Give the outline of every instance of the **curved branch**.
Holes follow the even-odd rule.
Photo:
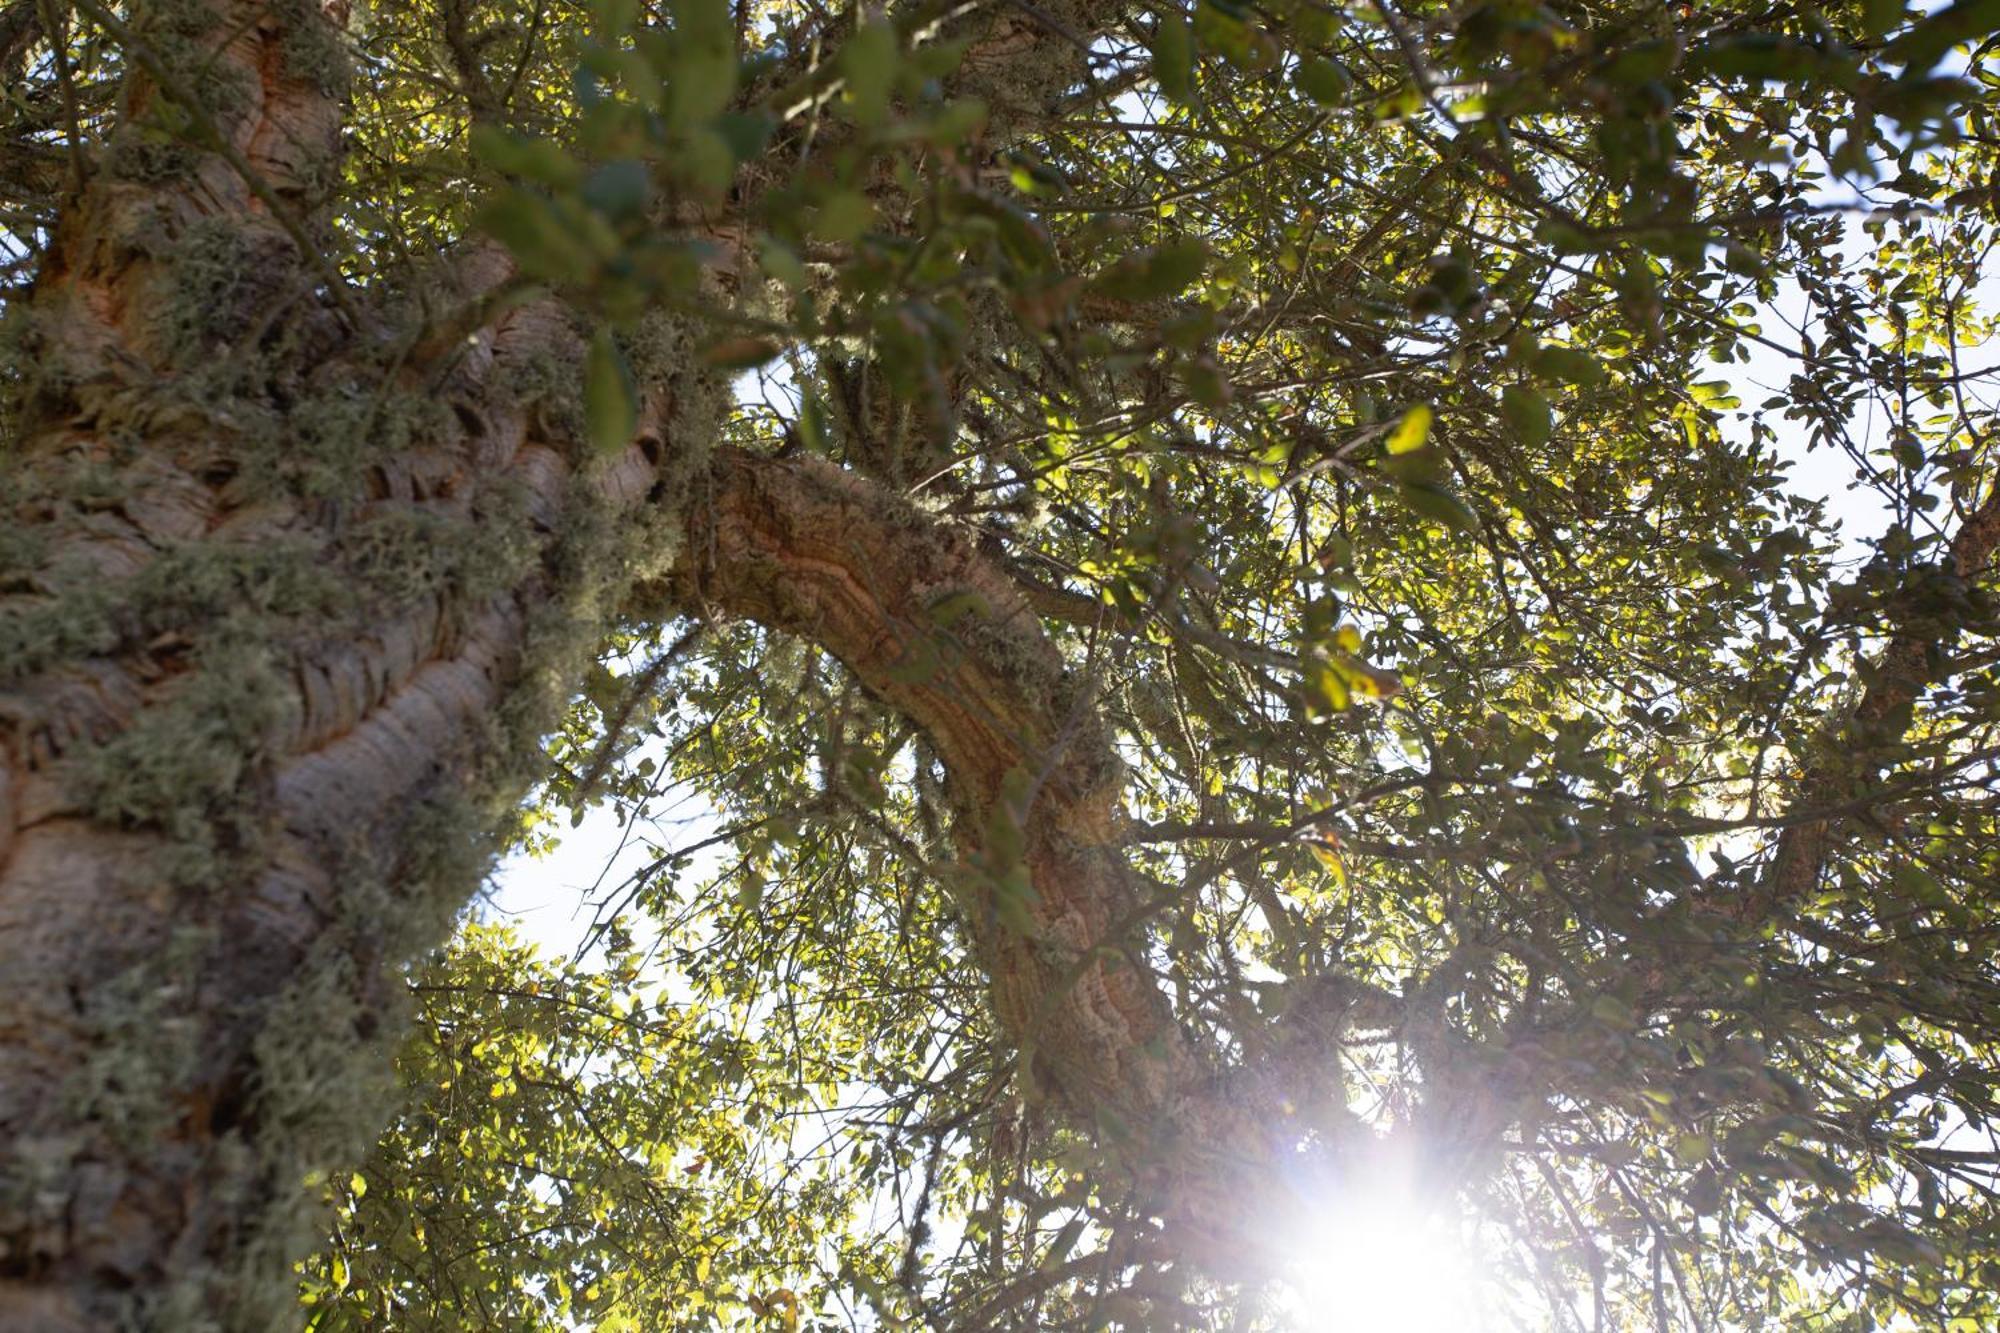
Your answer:
[[[1148,967],[1135,927],[1152,915],[1120,848],[1126,837],[1119,762],[1083,684],[1068,670],[1012,578],[979,551],[973,535],[943,524],[878,487],[819,460],[759,458],[727,451],[712,470],[712,495],[696,509],[680,579],[688,601],[810,639],[840,659],[873,694],[922,728],[946,769],[960,857],[955,886],[974,945],[991,978],[993,1010],[1040,1090],[1125,1166],[1158,1214],[1214,1251],[1248,1258],[1246,1198],[1268,1212],[1275,1164],[1303,1131],[1285,1128],[1285,1104],[1303,1101],[1293,1070],[1228,1068],[1184,1034]]]
[[[1106,734],[1012,581],[979,554],[969,536],[936,523],[859,478],[817,461],[761,459],[730,452],[713,471],[715,491],[690,540],[692,588],[714,607],[814,641],[841,660],[877,696],[923,729],[946,769],[956,812],[971,931],[995,976],[995,1003],[1004,1027],[1035,1048],[1038,1076],[1066,1101],[1142,1123],[1163,1111],[1199,1067],[1129,942],[1106,934],[1139,900],[1121,857],[1120,767]],[[987,844],[995,823],[1017,823],[1034,893],[1021,917],[999,903],[990,884],[1011,870]],[[1050,990],[1078,958],[1100,950],[1063,1001],[1045,1005]]]

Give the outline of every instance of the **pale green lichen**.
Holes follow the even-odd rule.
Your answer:
[[[218,842],[241,848],[255,845],[255,802],[245,800],[245,781],[263,758],[265,744],[294,718],[298,706],[274,648],[246,638],[211,640],[171,697],[144,710],[127,729],[82,753],[70,777],[72,790],[95,818],[117,826],[153,826],[166,832],[176,850],[160,868],[170,883],[198,883],[213,876]]]
[[[200,928],[185,926],[173,931],[142,968],[135,968],[95,991],[88,999],[88,1016],[99,1038],[91,1058],[77,1072],[66,1090],[77,1121],[103,1124],[116,1142],[143,1149],[168,1137],[185,1111],[179,1096],[200,1058],[201,1031],[194,1017],[194,986],[209,938]]]
[[[158,184],[185,178],[198,168],[203,157],[200,152],[161,130],[141,124],[123,128],[112,138],[102,159],[103,169],[111,176],[138,184]]]
[[[67,663],[126,656],[166,635],[180,644],[168,678],[128,727],[65,755],[64,778],[78,807],[109,825],[159,832],[164,848],[147,873],[190,906],[239,894],[267,864],[273,813],[266,777],[300,719],[294,664],[310,644],[356,640],[386,616],[430,600],[461,616],[513,591],[527,615],[519,662],[498,707],[468,727],[453,765],[465,776],[399,803],[392,820],[332,852],[333,915],[278,995],[229,1021],[257,1024],[245,1100],[211,1146],[209,1205],[230,1219],[226,1266],[192,1257],[163,1290],[130,1300],[125,1326],[182,1330],[270,1329],[297,1322],[287,1271],[321,1212],[307,1177],[354,1160],[394,1106],[387,1081],[405,963],[438,944],[510,835],[583,668],[623,611],[632,585],[665,577],[727,396],[693,356],[694,334],[680,321],[649,319],[627,342],[637,375],[672,408],[651,502],[614,514],[596,489],[583,431],[574,357],[556,352],[510,370],[503,383],[577,464],[550,532],[518,481],[482,478],[466,511],[371,499],[370,470],[460,439],[448,392],[398,383],[396,345],[316,379],[311,354],[279,319],[267,339],[245,338],[280,283],[257,239],[217,223],[147,247],[168,374],[114,379],[26,351],[9,403],[35,396],[58,417],[87,423],[109,453],[40,459],[32,480],[0,480],[10,508],[31,483],[45,512],[116,514],[139,484],[124,462],[166,440],[241,513],[264,505],[311,520],[155,545],[151,560],[130,577],[110,578],[85,563],[51,568],[40,532],[1,534],[0,682],[20,682]],[[187,927],[88,1001],[95,1051],[67,1088],[77,1124],[141,1150],[175,1134],[176,1092],[191,1085],[217,1016],[191,1001],[204,969],[229,952],[212,928]],[[32,321],[10,322],[13,347],[36,341]]]
[[[326,97],[340,100],[346,96],[352,83],[352,64],[339,32],[325,17],[325,7],[310,0],[273,0],[269,9],[280,26],[285,73],[307,84]]]
[[[155,247],[159,264],[151,284],[160,290],[153,300],[148,340],[170,350],[184,363],[212,357],[214,351],[237,341],[264,316],[277,289],[292,279],[295,263],[286,250],[289,241],[265,228],[251,228],[233,216],[197,219],[169,245]]]
[[[204,629],[229,616],[324,621],[352,607],[352,589],[312,542],[280,535],[255,544],[188,542],[169,547],[133,577],[113,582],[85,562],[41,570],[35,582],[45,595],[0,606],[0,682],[19,680],[69,658],[106,655],[169,630],[184,633]]]

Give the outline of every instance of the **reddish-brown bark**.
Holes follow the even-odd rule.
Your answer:
[[[1957,628],[1950,621],[1911,612],[1907,606],[1891,620],[1885,644],[1862,668],[1863,692],[1850,711],[1829,718],[1806,755],[1789,804],[1794,817],[1781,828],[1761,874],[1745,886],[1702,889],[1691,904],[1694,921],[1712,923],[1725,932],[1756,932],[1788,918],[1797,926],[1796,910],[1814,897],[1840,842],[1855,829],[1854,814],[1867,806],[1870,793],[1904,741],[1914,702],[1946,673]],[[1970,587],[1987,574],[2000,547],[2000,490],[1992,490],[1963,519],[1948,542],[1939,573]],[[1682,982],[1676,967],[1686,959],[1654,957],[1643,965],[1643,992],[1655,1003],[1675,993]],[[1704,963],[1717,955],[1703,948],[1692,956]]]
[[[1139,898],[1121,854],[1120,768],[1081,681],[1073,680],[1017,588],[975,551],[974,541],[827,463],[763,460],[731,452],[715,467],[712,500],[698,508],[688,551],[690,582],[699,601],[809,639],[836,656],[882,700],[922,727],[940,757],[959,808],[956,834],[971,886],[992,875],[972,868],[997,808],[1009,801],[1009,775],[1031,787],[1031,798],[1017,815],[1036,898],[1025,907],[1032,931],[1010,928],[981,888],[968,892],[968,921],[995,978],[995,1006],[1002,1024],[1034,1052],[1038,1072],[1072,1107],[1142,1125],[1162,1115],[1195,1084],[1196,1065],[1135,951]]]
[[[1830,809],[1848,802],[1875,777],[1892,748],[1901,743],[1912,703],[1940,676],[1955,633],[1940,637],[1935,624],[1904,616],[1871,666],[1864,694],[1852,712],[1823,738],[1827,757],[1817,761],[1801,783],[1793,805],[1800,810]],[[1829,816],[1789,825],[1782,831],[1771,863],[1757,890],[1724,907],[1740,921],[1763,921],[1781,907],[1795,905],[1812,895],[1822,875],[1841,821]],[[1944,572],[1970,586],[1986,573],[2000,544],[2000,489],[1995,489],[1967,516],[1953,534],[1945,554]]]
[[[662,556],[679,507],[691,535],[676,583],[692,599],[819,642],[927,733],[945,764],[959,812],[960,904],[992,980],[996,1015],[1057,1107],[1131,1165],[1160,1212],[1187,1229],[1226,1236],[1245,1213],[1239,1192],[1265,1179],[1285,1090],[1219,1067],[1183,1035],[1144,961],[1145,902],[1120,854],[1120,777],[1108,736],[1016,587],[960,533],[830,465],[724,456],[685,489],[706,441],[671,438],[672,391],[652,385],[638,438],[615,458],[590,462],[513,389],[526,365],[574,362],[578,330],[554,301],[517,308],[463,339],[412,338],[393,316],[335,294],[308,242],[338,132],[338,97],[287,61],[289,31],[255,0],[210,0],[212,75],[237,78],[247,93],[178,177],[98,171],[66,211],[31,300],[44,383],[11,456],[6,521],[31,538],[0,588],[0,1090],[0,1328],[79,1329],[200,1317],[250,1327],[288,1298],[286,1218],[302,1200],[298,1177],[389,1108],[369,1101],[346,1127],[291,1113],[366,1072],[400,967],[474,890],[548,712],[629,581]],[[967,59],[1001,121],[1024,120],[1068,85],[1066,40],[1008,11]],[[432,405],[413,444],[317,466],[304,406],[350,392]],[[431,578],[370,583],[371,533],[413,523],[501,557]],[[237,266],[188,327],[189,246],[220,236]],[[505,278],[497,256],[472,253],[453,277],[465,309]],[[281,1088],[279,1069],[309,1040],[326,1084]],[[1033,890],[1011,925],[995,891],[1019,867]],[[246,377],[220,402],[207,369],[240,361]],[[126,98],[130,120],[167,93],[142,76]]]

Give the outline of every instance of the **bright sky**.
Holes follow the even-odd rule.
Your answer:
[[[563,830],[557,848],[541,858],[518,853],[506,859],[497,870],[487,911],[494,916],[512,921],[523,936],[551,955],[571,954],[585,944],[596,918],[595,904],[613,896],[632,873],[662,853],[675,851],[712,837],[718,829],[716,810],[698,794],[675,790],[653,801],[639,818],[620,818],[627,813],[609,803],[596,806],[577,828]],[[695,881],[713,874],[730,852],[724,843],[696,852],[684,874]]]

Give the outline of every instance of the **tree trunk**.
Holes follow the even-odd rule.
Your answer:
[[[436,942],[483,876],[570,680],[629,581],[671,555],[673,509],[661,462],[669,396],[685,421],[708,392],[686,377],[652,397],[638,440],[614,459],[582,461],[574,439],[577,333],[553,306],[523,307],[436,358],[414,319],[336,293],[316,264],[314,188],[333,168],[341,57],[316,14],[219,1],[175,8],[121,36],[137,66],[121,129],[50,249],[29,308],[25,360],[34,377],[0,484],[0,1075],[0,1329],[281,1327],[295,1320],[290,1269],[314,1202],[307,1175],[351,1159],[380,1126],[399,965]],[[145,134],[148,121],[198,77],[233,114],[196,123],[205,152]],[[460,261],[451,279],[467,299],[501,280],[505,262],[488,253]]]

